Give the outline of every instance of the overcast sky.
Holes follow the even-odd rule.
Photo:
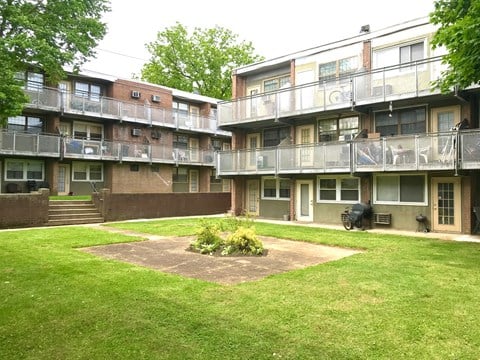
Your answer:
[[[217,25],[230,30],[238,36],[238,41],[251,41],[256,53],[264,56],[268,59],[307,49],[333,41],[351,37],[359,34],[361,26],[368,24],[372,31],[428,15],[433,9],[434,0],[404,0],[400,1],[382,0],[359,0],[325,1],[297,0],[293,2],[284,2],[285,6],[279,1],[244,0],[240,2],[230,2],[223,0],[181,0],[169,1],[147,0],[111,0],[111,11],[104,18],[108,25],[108,32],[97,48],[97,58],[82,68],[129,79],[132,74],[139,74],[142,66],[150,57],[145,45],[155,40],[157,33],[179,22],[190,30],[196,28],[212,28]]]

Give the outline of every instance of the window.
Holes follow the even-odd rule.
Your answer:
[[[189,113],[189,104],[187,103],[180,102],[176,101],[172,101],[172,110],[175,117],[181,124],[183,124],[187,121]]]
[[[424,133],[426,130],[426,109],[423,107],[419,108],[395,110],[391,112],[379,112],[375,114],[375,125],[376,131],[382,136],[413,134]]]
[[[222,183],[222,179],[216,176],[216,169],[211,169],[210,178],[210,183],[213,184],[220,184]]]
[[[291,76],[287,75],[285,76],[281,76],[273,79],[265,80],[263,84],[264,90],[264,92],[274,91],[289,85],[290,81],[290,77]]]
[[[44,127],[44,120],[38,117],[30,116],[17,116],[15,117],[8,118],[7,129],[11,131],[16,131],[30,133],[34,134],[38,134],[42,132]]]
[[[282,178],[266,177],[262,177],[262,199],[267,199],[286,200],[290,199],[290,189],[291,183],[290,179]]]
[[[103,181],[103,165],[96,163],[74,162],[73,165],[73,181]]]
[[[426,175],[376,175],[374,179],[374,203],[399,204],[410,204],[427,205],[427,192]]]
[[[284,127],[282,128],[268,129],[264,130],[263,139],[264,144],[262,145],[265,147],[270,147],[279,145],[281,141],[289,138],[290,136],[290,128],[288,127]]]
[[[28,71],[24,73],[17,73],[16,78],[21,81],[25,83],[25,88],[26,90],[37,91],[43,88],[44,82],[44,76],[43,74],[30,71]]]
[[[103,137],[103,129],[102,125],[93,124],[85,123],[75,122],[73,126],[73,138],[77,139],[96,140],[101,141]]]
[[[414,44],[400,47],[400,64],[421,60],[424,58],[424,42]]]
[[[19,160],[7,159],[5,162],[5,180],[20,180],[24,181],[29,180],[44,180],[44,163],[40,161],[23,160]]]
[[[318,177],[318,188],[317,201],[320,202],[358,202],[360,198],[360,183],[359,178],[345,177]]]
[[[130,164],[130,171],[133,172],[139,172],[139,164]]]
[[[173,147],[177,149],[187,149],[188,147],[188,137],[187,135],[179,134],[174,134],[173,137]]]
[[[358,57],[351,57],[325,63],[319,65],[319,82],[327,82],[332,81],[338,78],[346,77],[349,75],[354,73],[358,68]]]
[[[319,142],[334,141],[339,140],[339,137],[343,135],[344,139],[346,135],[354,135],[358,133],[359,124],[358,117],[349,117],[345,118],[336,119],[318,120],[318,129],[319,133],[318,136]]]
[[[173,182],[176,183],[188,183],[188,169],[184,167],[174,167],[173,170]]]
[[[79,96],[87,98],[94,101],[99,101],[101,96],[102,96],[102,89],[100,85],[87,83],[83,82],[75,82],[74,93],[77,96]]]
[[[403,64],[424,59],[424,40],[423,41],[411,44],[393,47],[383,49],[375,50],[373,56],[373,68],[377,69],[387,67]]]

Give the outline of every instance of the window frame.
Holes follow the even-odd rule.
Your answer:
[[[39,116],[23,115],[17,115],[19,116],[9,117],[7,120],[7,130],[12,131],[19,131],[30,134],[40,134],[44,132],[45,126],[45,119]],[[34,126],[30,126],[29,123],[29,119],[37,119],[38,121],[41,125],[41,127]],[[14,124],[10,122],[15,120],[13,119],[21,119],[23,120],[23,124]],[[18,127],[22,126],[24,128],[21,130],[17,130],[8,128],[12,126]],[[34,129],[38,131],[30,131]]]
[[[88,82],[82,81],[77,81],[79,80],[75,81],[74,80],[73,91],[74,95],[94,101],[99,102],[101,98],[103,95],[103,86],[97,83]],[[85,85],[87,89],[85,90],[84,90],[77,88],[77,85]],[[93,92],[93,88],[98,88],[98,92],[94,91]]]
[[[104,139],[104,128],[103,124],[86,122],[74,121],[72,127],[72,138],[80,140],[84,140],[101,141]],[[76,134],[77,126],[85,126],[86,128],[86,136],[84,137],[77,137]],[[101,138],[99,139],[94,137],[94,138],[91,137],[92,131],[92,127],[99,127],[101,131]]]
[[[104,168],[102,163],[96,162],[74,162],[76,161],[72,162],[72,181],[79,182],[103,182],[104,180]],[[76,176],[78,166],[85,166],[85,179],[78,179]],[[100,166],[100,179],[92,179],[92,173],[95,173],[94,172],[91,167],[97,167],[95,166]]]
[[[38,160],[14,159],[9,158],[5,159],[4,168],[4,181],[26,181],[30,180],[43,181],[45,180],[45,162]],[[12,178],[8,177],[9,168],[9,164],[13,164],[14,163],[20,163],[22,167],[22,178]],[[36,164],[36,165],[40,164],[42,173],[40,178],[36,178],[28,177],[29,168],[28,167],[29,164]]]
[[[374,174],[373,179],[373,194],[372,198],[373,204],[386,205],[415,206],[428,206],[428,179],[426,173],[413,173],[387,174],[381,173],[383,174]],[[424,182],[423,185],[423,194],[424,200],[421,202],[401,201],[401,179],[407,177],[415,177],[422,177]],[[378,200],[377,196],[378,192],[378,178],[384,178],[389,177],[398,179],[397,188],[397,200]]]
[[[415,71],[415,66],[408,66],[408,64],[426,59],[426,52],[427,48],[426,43],[426,38],[414,40],[393,46],[384,47],[376,49],[373,49],[372,56],[373,69],[379,69],[395,67],[399,67],[399,72]],[[421,59],[411,60],[411,51],[412,47],[420,45],[418,44],[422,44],[423,48],[423,53]],[[410,61],[402,61],[402,50],[407,48],[411,49],[410,50],[410,55],[409,57]],[[384,57],[389,60],[380,59],[381,54],[388,54],[390,51],[390,55]],[[418,70],[422,70],[426,67],[424,64],[420,64],[417,68]],[[397,72],[389,72],[391,75],[395,75]]]
[[[347,117],[336,118],[320,119],[317,120],[317,134],[319,142],[338,141],[340,138],[340,136],[351,135],[357,135],[360,131],[360,120],[359,116],[351,116]],[[343,127],[341,122],[348,122],[348,119],[356,119],[357,123],[357,128],[347,127]],[[332,123],[332,128],[327,130],[322,130],[322,122],[325,126],[327,122]]]
[[[262,83],[263,92],[265,93],[279,90],[280,89],[286,84],[291,82],[290,79],[290,74],[285,75],[284,73],[283,75],[281,75],[263,80]],[[267,83],[271,83],[271,85],[267,85]]]
[[[336,80],[340,80],[348,77],[353,74],[358,70],[359,66],[358,56],[351,56],[319,64],[318,65],[318,81],[321,83],[325,82],[326,83],[332,82]],[[348,66],[344,66],[347,64],[352,64]],[[324,75],[321,75],[323,71]]]
[[[350,204],[354,204],[360,202],[361,196],[361,177],[354,177],[346,175],[347,176],[339,176],[317,175],[316,198],[316,203],[333,203]],[[356,192],[357,190],[357,200],[342,200],[342,191],[347,190],[342,188],[342,179],[357,180],[358,181]],[[326,199],[321,199],[320,195],[321,187],[321,180],[335,180],[335,199],[328,200]]]
[[[291,195],[291,179],[289,178],[280,177],[268,176],[263,176],[261,179],[261,199],[264,200],[273,200],[286,201],[290,201]],[[265,181],[268,180],[275,180],[275,196],[266,196],[264,195],[265,185]],[[282,197],[281,194],[281,186],[280,188],[281,181],[288,181],[290,185],[289,197]]]
[[[428,114],[426,106],[419,106],[417,107],[413,107],[397,109],[393,109],[392,111],[378,111],[374,113],[374,128],[376,133],[380,133],[381,136],[402,135],[411,135],[419,133],[425,133],[427,129],[427,118]],[[424,110],[424,121],[422,121],[425,125],[425,127],[419,131],[416,130],[411,132],[402,132],[402,126],[408,124],[417,124],[422,122],[417,121],[413,123],[406,122],[402,122],[402,119],[404,119],[406,114],[410,112],[414,112],[420,110]],[[396,119],[396,133],[390,133],[386,134],[378,129],[378,119],[379,115],[388,119]],[[389,125],[383,125],[383,127],[387,127]],[[404,114],[404,117],[402,118],[402,114]],[[389,126],[394,126],[393,124]]]

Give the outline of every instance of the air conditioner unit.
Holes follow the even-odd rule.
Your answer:
[[[383,92],[384,87],[382,86],[376,86],[372,88],[372,95],[375,96],[382,96],[384,95]],[[385,95],[390,95],[394,92],[393,91],[392,85],[388,84],[386,84],[385,87]]]
[[[132,136],[141,136],[141,129],[137,128],[133,128],[135,129],[132,129]]]
[[[159,95],[152,95],[151,97],[151,101],[154,102],[159,103],[161,100]]]
[[[139,99],[141,95],[141,93],[139,91],[133,90],[131,92],[131,97],[137,99]]]

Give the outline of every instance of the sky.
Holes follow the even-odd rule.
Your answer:
[[[209,29],[218,26],[230,30],[238,36],[237,41],[251,42],[257,54],[269,59],[289,54],[358,35],[362,26],[368,24],[373,31],[414,19],[427,16],[433,9],[434,0],[404,0],[400,1],[384,0],[361,0],[325,1],[297,0],[290,2],[251,0],[245,0],[231,3],[224,0],[177,0],[173,1],[143,0],[128,1],[124,0],[110,0],[111,11],[104,16],[103,21],[107,23],[107,34],[96,48],[97,58],[83,65],[82,70],[88,70],[122,78],[131,78],[134,74],[139,76],[143,64],[148,62],[150,55],[145,45],[155,41],[157,33],[173,26],[178,22],[191,31],[195,28]]]

